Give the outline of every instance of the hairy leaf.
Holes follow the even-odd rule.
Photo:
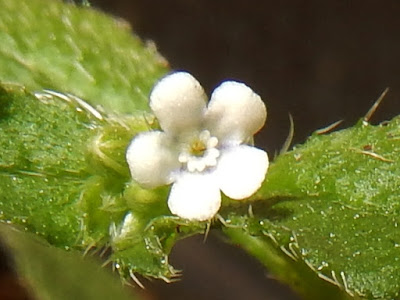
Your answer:
[[[0,121],[0,148],[2,152],[0,159],[0,219],[10,224],[14,224],[43,237],[52,244],[67,249],[73,248],[87,251],[93,248],[111,247],[113,251],[110,261],[124,277],[134,277],[134,272],[167,280],[178,274],[168,263],[168,255],[175,241],[185,236],[206,230],[205,225],[187,222],[171,216],[166,204],[167,189],[144,190],[132,182],[125,159],[126,148],[132,136],[148,128],[147,118],[142,115],[121,117],[103,115],[75,96],[52,92],[38,92],[32,94],[15,86],[0,89],[0,98],[6,109]]]
[[[352,128],[326,135],[314,135],[303,145],[277,158],[270,169],[265,183],[256,196],[249,216],[243,216],[244,212],[226,213],[225,217],[229,222],[228,226],[240,225],[243,229],[239,232],[226,231],[240,240],[246,241],[250,236],[259,239],[259,244],[268,242],[281,250],[288,259],[307,265],[309,269],[322,279],[337,286],[349,295],[371,299],[392,299],[398,297],[400,289],[400,266],[398,262],[400,255],[399,215],[400,203],[400,163],[398,159],[400,151],[400,119],[396,118],[377,126],[373,126],[365,122],[360,122]],[[242,244],[267,264],[268,259],[260,257],[260,248],[250,246]],[[280,277],[289,281],[288,268],[276,270]],[[315,287],[299,280],[300,290],[305,288],[308,294]],[[272,255],[266,248],[265,257]],[[296,277],[301,278],[301,273]]]

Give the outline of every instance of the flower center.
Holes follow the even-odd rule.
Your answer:
[[[219,151],[216,147],[218,144],[218,139],[212,136],[208,130],[203,130],[200,134],[193,139],[189,141],[189,144],[184,146],[182,150],[179,155],[178,159],[180,163],[184,164],[189,172],[200,172],[204,171],[207,167],[213,167],[217,165],[217,159],[220,155]]]
[[[204,155],[204,153],[207,149],[207,145],[201,140],[199,139],[197,139],[193,141],[190,146],[190,154],[192,154],[194,156],[200,157]]]

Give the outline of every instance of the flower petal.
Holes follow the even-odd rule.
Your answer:
[[[203,89],[197,80],[191,74],[184,72],[178,72],[167,76],[160,80],[155,86],[150,95],[150,106],[164,131],[174,134],[179,134],[183,131],[192,131],[199,128],[203,120],[203,116],[207,101],[207,97]]]
[[[132,177],[141,185],[146,188],[152,188],[171,183],[173,180],[172,176],[174,171],[180,167],[177,156],[171,149],[169,140],[166,134],[160,131],[152,131],[138,134],[132,141],[127,150],[126,157]]]
[[[244,142],[262,128],[266,120],[267,113],[265,105],[259,96],[249,87],[242,83],[231,81],[226,81],[214,90],[206,112],[207,128],[211,131],[212,135],[217,136],[223,143],[234,144],[239,144]]]
[[[258,190],[265,178],[269,163],[267,153],[264,151],[248,145],[239,145],[222,151],[220,159],[217,166],[218,178],[222,192],[229,197],[237,200],[246,198],[250,196]]]
[[[202,221],[211,219],[219,210],[221,203],[221,196],[218,184],[213,173],[194,173],[184,172],[173,185],[170,192],[168,203],[171,212],[182,218],[193,220]]]

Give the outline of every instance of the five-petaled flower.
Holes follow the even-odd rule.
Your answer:
[[[259,189],[265,177],[269,163],[267,153],[248,144],[256,132],[264,125],[266,118],[266,108],[261,98],[243,83],[228,80],[215,89],[208,104],[206,94],[196,79],[186,72],[176,72],[165,77],[156,84],[150,96],[150,106],[163,131],[152,131],[141,133],[134,137],[127,151],[127,160],[133,179],[146,189],[173,183],[168,200],[168,205],[171,212],[185,219],[202,221],[210,219],[217,213],[221,205],[221,191],[230,198],[239,200],[249,197]]]

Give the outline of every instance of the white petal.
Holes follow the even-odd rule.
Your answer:
[[[219,210],[221,203],[221,196],[219,188],[214,176],[214,173],[194,173],[184,172],[173,185],[170,192],[168,203],[171,212],[185,219],[202,221],[211,219]]]
[[[203,89],[197,80],[191,74],[184,72],[178,72],[167,76],[160,80],[155,86],[150,95],[150,106],[155,115],[158,119],[163,130],[174,134],[178,134],[185,130],[190,131],[194,129],[198,129],[203,120],[203,116],[207,101],[207,97]]]
[[[150,132],[140,133],[133,139],[127,150],[126,157],[133,179],[146,188],[152,188],[171,183],[173,180],[172,176],[174,171],[179,168],[178,155],[174,153],[170,144],[171,143],[165,133],[160,131],[152,131]]]
[[[259,189],[265,178],[269,163],[267,153],[264,151],[248,145],[241,145],[222,151],[217,168],[218,178],[222,192],[230,198],[239,200],[249,197]]]
[[[217,136],[223,143],[239,144],[245,141],[263,127],[266,120],[267,113],[265,105],[259,96],[249,87],[242,83],[232,81],[228,81],[223,83],[215,89],[211,97],[206,114],[207,126],[213,136]]]

